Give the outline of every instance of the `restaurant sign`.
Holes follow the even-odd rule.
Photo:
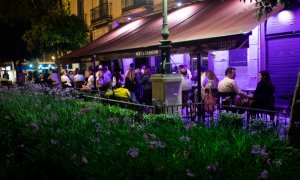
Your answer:
[[[147,51],[138,51],[135,53],[136,57],[151,56],[159,55],[159,50],[149,50]]]

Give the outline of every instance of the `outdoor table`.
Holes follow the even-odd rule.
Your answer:
[[[254,94],[255,90],[256,89],[243,89],[242,91],[246,92],[248,95],[249,93]]]

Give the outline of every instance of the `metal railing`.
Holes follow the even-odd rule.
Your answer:
[[[149,7],[153,5],[153,1],[151,0],[122,0],[122,11],[123,13],[127,11],[142,7],[144,6],[148,8]]]
[[[145,114],[143,113],[150,114],[155,114],[155,107],[153,106],[146,105],[134,103],[123,100],[117,99],[113,99],[105,98],[100,96],[87,94],[86,93],[81,96],[86,100],[93,100],[98,102],[102,104],[108,105],[119,106],[119,107],[129,109],[138,112],[138,114]],[[100,92],[97,94],[99,95],[102,93]],[[96,93],[98,92],[94,92],[94,94]]]

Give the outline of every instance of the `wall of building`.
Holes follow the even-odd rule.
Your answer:
[[[291,102],[291,98],[294,92],[295,87],[297,79],[297,76],[300,71],[300,8],[299,4],[298,8],[290,9],[286,9],[282,11],[268,19],[266,26],[265,43],[265,50],[261,53],[265,54],[265,67],[270,73],[273,83],[275,87],[275,103],[281,106],[289,106]]]

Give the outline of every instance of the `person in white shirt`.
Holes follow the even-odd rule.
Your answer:
[[[64,71],[61,76],[61,82],[65,85],[63,86],[67,86],[71,87],[72,85],[70,80],[68,76],[66,75],[68,74],[67,71]]]
[[[237,95],[242,98],[252,98],[252,96],[249,96],[245,93],[240,90],[237,85],[235,81],[236,73],[236,69],[231,67],[228,67],[225,72],[225,76],[223,80],[221,80],[218,84],[218,90],[221,97],[224,98],[230,97],[230,104],[233,104],[235,100],[235,96]]]
[[[181,73],[183,78],[181,82],[182,94],[182,104],[187,104],[189,98],[189,94],[192,89],[192,83],[191,79],[188,78],[187,71],[184,67],[183,69],[181,69],[180,73]]]
[[[80,81],[84,82],[85,80],[85,78],[83,74],[79,71],[78,72],[74,77],[74,82]]]

